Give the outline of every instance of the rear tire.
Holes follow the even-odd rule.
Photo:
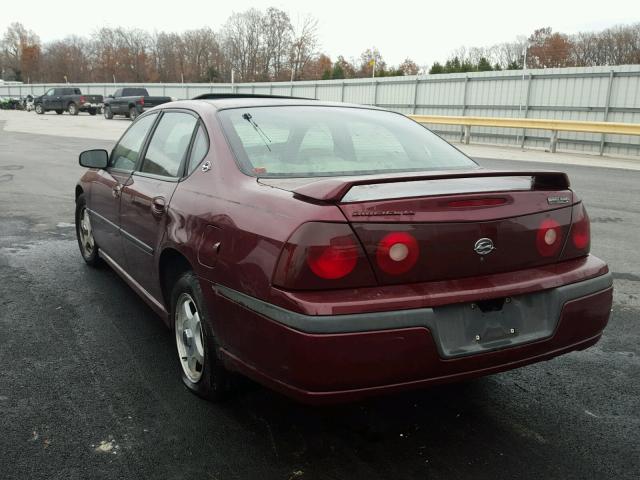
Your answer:
[[[212,326],[211,318],[207,310],[199,282],[194,273],[189,271],[180,276],[174,285],[171,296],[171,318],[173,326],[177,352],[181,370],[181,377],[184,384],[192,393],[209,400],[216,401],[224,399],[231,392],[232,374],[226,370],[218,356],[219,347]]]
[[[79,111],[77,105],[74,103],[70,103],[68,106],[68,110],[69,114],[74,116],[78,115]]]
[[[112,119],[113,119],[114,115],[112,111],[110,106],[106,106],[103,110],[104,118],[109,120]]]
[[[136,119],[139,114],[136,108],[135,107],[131,107],[129,111],[129,118],[133,121]]]
[[[43,104],[36,104],[35,106],[35,110],[37,114],[44,114],[45,112],[44,107],[41,105]]]
[[[54,111],[57,112],[55,113],[59,115],[63,114],[63,110],[59,109],[58,109]]]
[[[76,234],[80,251],[85,262],[92,267],[97,267],[101,265],[102,261],[98,253],[99,248],[93,236],[92,224],[86,204],[84,194],[80,194],[76,201],[75,223],[76,229]]]
[[[95,116],[97,112],[98,111],[94,108],[89,109],[88,111],[91,116]]]

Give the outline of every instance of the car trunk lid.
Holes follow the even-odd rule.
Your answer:
[[[353,177],[335,178],[305,182],[300,179],[288,179],[274,186],[290,190],[299,198],[336,204],[346,217],[363,247],[380,285],[453,279],[519,270],[558,262],[571,224],[573,197],[566,174],[556,172],[500,172],[480,170],[441,172],[365,178]]]

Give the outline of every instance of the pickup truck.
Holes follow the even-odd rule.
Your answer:
[[[72,115],[78,115],[79,112],[87,112],[91,115],[95,115],[102,109],[103,95],[83,95],[79,88],[71,87],[56,87],[46,91],[44,95],[34,98],[34,108],[37,114],[42,114],[52,110],[61,115],[65,111]]]
[[[124,115],[133,120],[140,114],[146,110],[161,104],[167,103],[173,100],[171,97],[161,96],[149,96],[148,92],[146,88],[136,88],[130,87],[116,90],[113,95],[108,95],[104,102],[103,114],[106,119],[112,119],[114,115]]]

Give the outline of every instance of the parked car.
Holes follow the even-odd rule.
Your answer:
[[[605,263],[590,253],[590,223],[585,207],[564,173],[549,171],[498,171],[485,169],[418,123],[396,113],[370,107],[293,99],[211,96],[163,105],[142,114],[127,130],[112,151],[92,150],[80,154],[80,165],[89,168],[76,186],[76,230],[82,258],[92,267],[106,261],[173,329],[183,383],[192,391],[208,398],[219,398],[233,386],[231,372],[238,372],[299,400],[313,403],[346,401],[504,371],[591,346],[598,341],[608,321],[612,300],[612,278]]]
[[[138,88],[128,87],[116,90],[113,95],[109,95],[104,101],[104,106],[103,110],[105,119],[111,119],[116,115],[123,115],[133,120],[140,114],[147,110],[159,105],[173,101],[171,97],[163,96],[149,96],[148,92],[146,88]]]
[[[79,112],[87,112],[91,115],[95,115],[101,111],[103,100],[103,95],[84,95],[79,88],[71,87],[56,87],[46,91],[44,95],[34,98],[34,108],[37,114],[42,114],[52,110],[61,115],[65,111],[72,115],[78,115]]]
[[[14,97],[0,97],[0,110],[16,110],[21,109],[21,99]]]
[[[27,111],[32,111],[34,108],[34,98],[31,94],[27,94],[22,100],[23,105],[23,109]]]

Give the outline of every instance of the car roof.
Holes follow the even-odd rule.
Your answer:
[[[190,100],[184,100],[172,103],[176,107],[180,104],[185,107],[192,106],[196,103],[200,105],[206,104],[211,106],[218,110],[253,107],[278,106],[318,106],[341,107],[384,110],[374,106],[354,104],[339,102],[322,101],[311,99],[291,97],[260,95],[249,95],[245,96],[239,95],[221,95],[220,97],[214,98],[198,98]],[[168,106],[171,104],[164,104]]]

